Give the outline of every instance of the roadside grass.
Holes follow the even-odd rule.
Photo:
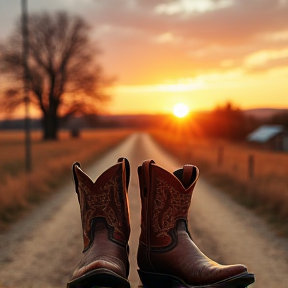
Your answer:
[[[59,141],[42,141],[40,132],[32,132],[32,172],[27,174],[25,170],[24,139],[24,133],[21,131],[0,131],[0,231],[4,230],[13,222],[21,216],[25,210],[26,211],[33,207],[34,205],[48,197],[60,185],[71,177],[71,166],[73,162],[77,161],[85,165],[91,163],[125,138],[133,131],[129,130],[92,130],[82,131],[79,138],[71,138],[69,132],[63,130],[60,134]]]
[[[190,163],[199,167],[201,175],[211,183],[215,185],[234,198],[242,204],[258,213],[269,222],[280,236],[288,236],[288,153],[283,153],[253,148],[243,143],[232,143],[227,141],[201,138],[193,138],[193,136],[177,137],[174,134],[155,130],[150,133],[155,140],[165,149],[171,153],[180,160],[182,164]]]

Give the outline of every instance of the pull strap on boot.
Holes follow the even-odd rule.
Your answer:
[[[107,170],[93,183],[90,177],[81,170],[79,163],[74,163],[72,168],[75,184],[75,188],[80,206],[81,218],[82,222],[84,247],[82,259],[77,266],[66,288],[85,288],[97,286],[124,288],[129,288],[130,285],[127,279],[129,274],[129,266],[128,253],[129,251],[128,242],[130,234],[130,220],[127,191],[129,183],[130,169],[128,160],[124,158],[120,158],[116,164]]]
[[[248,273],[246,267],[240,264],[234,265],[221,265],[210,259],[200,251],[191,238],[188,229],[188,213],[193,191],[199,176],[199,172],[198,168],[192,165],[186,165],[172,174],[155,164],[154,160],[146,160],[138,169],[142,207],[141,216],[141,231],[139,243],[137,259],[139,268],[138,272],[142,282],[145,287],[204,287],[222,288],[226,287],[233,288],[243,288],[254,282],[254,275]]]

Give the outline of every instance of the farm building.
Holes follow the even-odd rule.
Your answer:
[[[251,133],[247,136],[247,141],[256,145],[263,148],[272,150],[277,151],[284,151],[288,152],[288,131],[284,126],[280,125],[263,125]]]

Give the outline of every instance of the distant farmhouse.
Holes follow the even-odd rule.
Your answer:
[[[288,152],[288,131],[284,126],[280,125],[263,125],[251,133],[247,136],[247,141],[256,145],[259,147],[276,151],[283,151]]]

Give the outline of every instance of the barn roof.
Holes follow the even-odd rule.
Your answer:
[[[275,136],[279,133],[284,131],[285,129],[285,127],[281,125],[263,125],[251,133],[247,136],[247,140],[250,141],[262,143],[264,143],[266,142]]]

